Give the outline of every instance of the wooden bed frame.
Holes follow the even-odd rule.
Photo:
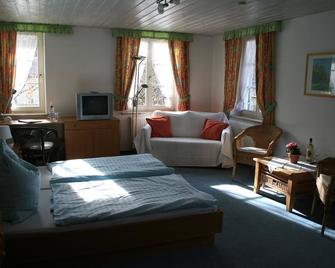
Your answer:
[[[141,253],[144,254],[148,252],[197,246],[208,246],[214,243],[215,233],[221,232],[222,228],[223,211],[219,210],[207,213],[163,219],[158,219],[117,225],[92,229],[58,232],[42,232],[30,233],[8,234],[4,233],[5,247],[5,265],[6,267],[22,263],[46,261],[74,257],[82,255],[106,254],[116,256],[124,255],[128,256]],[[0,258],[0,268],[1,266],[1,256]]]

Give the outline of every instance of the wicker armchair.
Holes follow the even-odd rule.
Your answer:
[[[318,196],[324,206],[324,210],[322,222],[321,235],[324,235],[325,228],[325,224],[331,207],[335,200],[335,158],[327,158],[318,162],[317,175],[316,184],[317,188],[315,192],[312,206],[311,213],[312,214],[314,213],[315,203]]]
[[[234,139],[234,155],[233,172],[232,176],[235,177],[236,171],[237,163],[240,163],[254,166],[255,164],[252,158],[259,157],[272,156],[274,146],[276,142],[282,133],[281,129],[275,126],[265,125],[258,125],[247,128],[237,135]],[[247,139],[249,139],[249,142],[252,143],[249,147],[246,143]]]

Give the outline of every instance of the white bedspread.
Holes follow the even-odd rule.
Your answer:
[[[210,195],[197,190],[193,187],[180,175],[171,175],[136,178],[128,178],[92,181],[61,183],[51,184],[53,195],[53,214],[56,225],[63,225],[83,223],[108,219],[118,219],[126,217],[152,214],[196,208],[206,208],[216,206],[216,200]]]

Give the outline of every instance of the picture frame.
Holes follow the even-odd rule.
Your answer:
[[[335,98],[335,52],[326,52],[322,53],[311,53],[307,54],[306,61],[305,82],[305,86],[304,95],[318,96],[325,97],[331,97]]]

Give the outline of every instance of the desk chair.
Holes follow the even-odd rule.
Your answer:
[[[318,196],[324,206],[324,210],[322,222],[321,235],[323,236],[324,234],[326,221],[330,211],[330,209],[335,200],[335,158],[327,158],[318,162],[317,169],[316,189],[311,210],[311,215],[313,215],[315,207],[315,203]]]
[[[17,128],[13,134],[15,143],[19,144],[22,154],[23,159],[24,159],[35,165],[46,165],[49,161],[51,154],[57,149],[58,139],[58,135],[56,130],[54,129],[38,127],[21,127]]]

